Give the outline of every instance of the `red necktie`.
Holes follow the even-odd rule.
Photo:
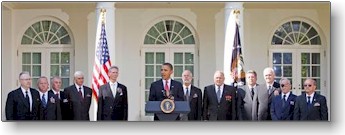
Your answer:
[[[170,95],[168,83],[167,79],[166,81],[164,89],[166,90],[166,96],[169,97]]]
[[[81,97],[82,101],[83,99],[83,95],[82,94],[81,87],[79,87],[79,93]]]

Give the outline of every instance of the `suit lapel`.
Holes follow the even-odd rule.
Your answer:
[[[20,96],[19,97],[26,107],[29,107],[29,104],[26,100],[21,90],[21,88],[19,88],[18,90],[17,88],[17,93],[19,94],[16,94]],[[31,92],[31,91],[30,90],[30,92]],[[31,95],[31,97],[32,97],[32,96]]]
[[[216,92],[215,85],[211,85],[210,89],[211,87],[210,91],[213,98],[216,102],[217,104],[218,102],[217,96]]]

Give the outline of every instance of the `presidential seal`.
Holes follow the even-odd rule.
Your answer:
[[[169,99],[165,99],[161,102],[160,107],[162,111],[162,112],[166,113],[170,113],[174,111],[175,107],[175,104],[173,100]]]

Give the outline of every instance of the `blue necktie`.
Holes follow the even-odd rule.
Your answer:
[[[45,108],[47,104],[45,96],[45,94],[43,94],[42,97],[42,103],[44,108]]]
[[[283,106],[285,106],[286,102],[285,97],[286,99],[286,95],[284,93],[282,101]]]
[[[308,99],[307,104],[308,104],[308,108],[310,108],[312,103],[311,100],[311,96],[307,96]]]
[[[221,97],[221,91],[219,86],[217,92],[217,97],[218,103],[220,103]]]

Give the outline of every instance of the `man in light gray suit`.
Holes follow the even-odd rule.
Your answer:
[[[266,120],[267,116],[268,102],[268,96],[266,91],[265,86],[257,84],[257,75],[255,71],[253,70],[248,70],[246,74],[246,85],[239,87],[238,88],[237,115],[238,120],[251,120],[255,121],[260,120]]]

